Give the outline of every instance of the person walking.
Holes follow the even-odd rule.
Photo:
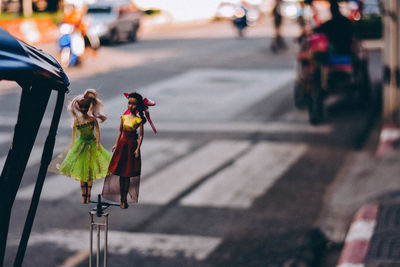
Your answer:
[[[287,46],[281,34],[281,27],[283,19],[283,17],[281,11],[281,0],[276,0],[275,5],[272,11],[274,22],[275,35],[270,47],[272,52],[276,53],[280,51],[278,50],[284,50],[288,47]]]

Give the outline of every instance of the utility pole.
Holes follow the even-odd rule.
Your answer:
[[[400,55],[399,51],[400,37],[399,33],[400,27],[399,17],[400,13],[400,3],[396,0],[386,0],[381,2],[381,11],[383,18],[384,47],[383,52],[383,90],[382,95],[383,103],[382,118],[383,124],[380,135],[380,139],[376,155],[379,156],[389,149],[393,147],[394,143],[400,139],[400,126],[399,99],[400,95],[398,91],[400,86],[400,76],[399,69]]]
[[[384,122],[397,123],[398,117],[398,98],[397,87],[398,82],[397,80],[399,56],[398,50],[399,46],[399,33],[398,35],[399,24],[397,19],[398,15],[398,9],[399,5],[396,0],[387,0],[382,2],[384,10],[384,45],[385,49],[383,51],[384,75],[383,100],[383,118]]]
[[[32,0],[21,0],[19,1],[21,6],[20,10],[20,14],[24,16],[25,17],[30,17],[32,14]]]

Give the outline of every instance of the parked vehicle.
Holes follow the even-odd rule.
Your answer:
[[[142,13],[133,3],[132,1],[126,0],[101,0],[93,4],[89,4],[87,7],[87,12],[84,18],[84,22],[87,26],[87,31],[97,35],[101,41],[107,41],[110,43],[115,43],[125,39],[129,41],[136,41]]]
[[[298,55],[298,61],[297,76],[294,89],[294,101],[297,108],[308,108],[309,114],[309,120],[311,124],[318,124],[322,122],[324,117],[324,101],[329,95],[338,94],[349,96],[355,96],[362,103],[367,104],[370,99],[370,91],[368,71],[368,64],[366,54],[361,50],[355,51],[353,56],[340,56],[330,53],[328,49],[329,45],[327,37],[323,34],[318,33],[314,33],[305,37]],[[356,43],[354,47],[360,47]]]

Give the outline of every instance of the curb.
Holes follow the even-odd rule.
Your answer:
[[[365,266],[364,262],[370,245],[372,236],[373,236],[377,219],[379,208],[379,204],[368,204],[359,209],[353,218],[353,220],[346,236],[345,242],[338,263],[337,267],[363,267]]]
[[[398,125],[394,124],[384,124],[382,128],[379,139],[379,141],[376,152],[376,156],[379,157],[381,156],[388,151],[393,149],[394,147],[395,142],[397,142],[400,138],[400,128]]]

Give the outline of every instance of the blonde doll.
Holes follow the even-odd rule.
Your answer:
[[[105,177],[108,173],[108,166],[111,159],[111,154],[100,145],[100,133],[98,121],[102,122],[106,120],[106,116],[100,112],[103,103],[98,99],[97,91],[93,89],[87,89],[84,94],[75,97],[69,105],[68,109],[74,117],[72,136],[72,143],[65,158],[60,165],[57,166],[59,173],[68,177],[72,177],[80,181],[82,193],[82,203],[89,203],[90,199],[92,185],[93,181]],[[76,131],[79,131],[79,136],[76,140]],[[94,128],[96,131],[96,135],[94,135]]]

